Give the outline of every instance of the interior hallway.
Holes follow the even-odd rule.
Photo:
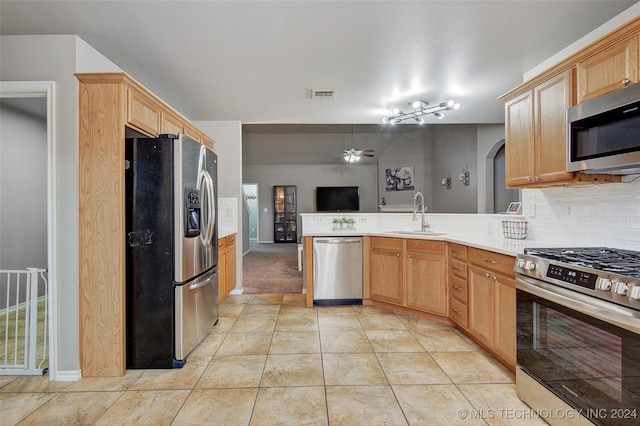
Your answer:
[[[440,323],[372,307],[350,306],[304,308],[302,295],[231,295],[220,305],[220,322],[190,355],[185,368],[173,370],[128,370],[124,377],[85,378],[77,382],[50,382],[47,377],[0,377],[0,416],[3,425],[93,424],[98,425],[242,425],[315,424],[348,425],[523,424],[522,417],[515,418],[514,414],[530,416],[531,412],[515,395],[514,375],[455,329]],[[541,420],[525,417],[527,424],[545,424]]]

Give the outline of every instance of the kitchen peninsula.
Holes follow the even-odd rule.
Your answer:
[[[516,254],[523,252],[524,248],[552,244],[548,241],[504,238],[501,221],[526,221],[525,217],[517,215],[433,214],[427,215],[431,228],[426,232],[418,232],[419,221],[412,221],[412,214],[398,213],[345,213],[301,214],[305,258],[304,271],[307,307],[313,307],[313,268],[312,243],[314,237],[339,236],[363,236],[362,270],[363,274],[363,303],[424,317],[459,327],[470,337],[485,348],[510,369],[515,369],[515,285],[513,268]],[[335,226],[336,218],[354,219],[354,225],[346,227]]]

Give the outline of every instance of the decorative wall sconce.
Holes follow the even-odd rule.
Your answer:
[[[462,181],[464,186],[469,186],[470,184],[470,175],[468,169],[468,167],[462,169],[462,171],[458,177],[459,180]]]
[[[442,186],[446,186],[446,189],[451,189],[451,181],[452,179],[450,173],[448,173],[448,176],[443,178],[442,177],[441,184]]]

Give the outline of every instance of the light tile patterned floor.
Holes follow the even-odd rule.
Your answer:
[[[122,378],[86,378],[76,382],[51,382],[45,377],[0,377],[0,423],[4,426],[16,424],[27,425],[76,424],[117,425],[272,425],[281,424],[338,425],[545,424],[542,420],[516,418],[513,413],[530,411],[515,395],[514,375],[457,330],[442,324],[374,307],[351,306],[304,308],[301,295],[237,295],[228,297],[220,307],[220,322],[189,356],[185,368],[173,370],[128,370]]]

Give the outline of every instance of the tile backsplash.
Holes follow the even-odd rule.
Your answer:
[[[531,239],[548,241],[564,245],[582,246],[595,245],[640,250],[640,175],[624,177],[623,182],[579,187],[555,187],[540,189],[526,189],[522,191],[523,212],[529,222],[529,235]]]

